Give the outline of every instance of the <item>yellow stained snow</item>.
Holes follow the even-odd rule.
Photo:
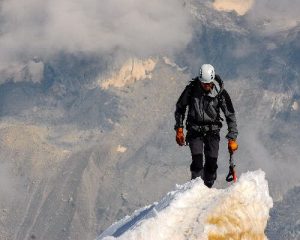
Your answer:
[[[107,89],[110,87],[115,87],[120,88],[133,83],[136,81],[151,78],[151,73],[154,69],[157,61],[153,59],[141,60],[134,58],[133,59],[129,59],[121,68],[119,72],[115,73],[109,78],[100,83],[101,88],[103,89]]]
[[[236,11],[238,15],[242,15],[246,14],[247,11],[250,10],[254,2],[254,0],[216,0],[213,2],[213,6],[216,10],[221,11]]]
[[[208,235],[208,240],[224,240],[228,239],[235,240],[245,239],[265,240],[267,239],[264,233],[265,228],[267,223],[267,216],[260,213],[260,208],[259,203],[255,203],[247,205],[233,199],[227,199],[208,219],[207,223],[215,226],[215,230],[211,230]],[[257,215],[249,215],[251,212]]]
[[[252,196],[254,188],[251,184],[247,184],[244,186],[239,186],[234,189],[237,191],[233,191],[225,197],[222,200],[208,217],[207,219],[208,227],[207,225],[208,240],[224,240],[228,239],[235,240],[247,239],[260,240],[265,240],[267,239],[264,232],[269,217],[266,210],[266,206],[260,202]],[[254,201],[250,201],[252,197]]]

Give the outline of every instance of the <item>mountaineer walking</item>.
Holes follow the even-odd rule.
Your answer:
[[[217,164],[220,136],[220,131],[223,119],[220,115],[220,109],[224,114],[228,128],[228,133],[226,137],[228,140],[228,148],[231,155],[238,147],[236,140],[238,133],[235,112],[231,99],[228,93],[224,88],[223,83],[219,75],[216,74],[213,66],[209,64],[203,64],[200,69],[199,76],[192,80],[186,87],[179,98],[176,105],[175,118],[176,142],[181,146],[188,144],[190,148],[192,157],[192,162],[190,166],[191,175],[191,179],[201,177],[207,187],[211,188],[217,176]],[[185,117],[187,106],[188,112],[186,122],[186,127],[187,133],[185,138],[183,130],[184,126],[183,124]],[[205,156],[205,162],[203,160]]]

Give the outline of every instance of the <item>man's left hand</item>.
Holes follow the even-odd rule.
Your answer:
[[[235,139],[229,139],[228,142],[228,149],[230,153],[234,153],[234,150],[235,152],[238,148],[238,145]]]

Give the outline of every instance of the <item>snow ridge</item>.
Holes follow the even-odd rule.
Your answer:
[[[272,198],[269,195],[268,185],[263,171],[259,170],[254,172],[250,172],[243,174],[237,183],[225,189],[208,189],[200,178],[189,182],[181,186],[177,186],[176,190],[167,194],[159,203],[155,203],[137,211],[130,217],[126,217],[122,220],[114,224],[100,235],[96,240],[111,240],[115,239],[138,240],[165,240],[169,239],[178,240],[209,239],[267,239],[264,232],[269,216],[269,211],[273,204]]]

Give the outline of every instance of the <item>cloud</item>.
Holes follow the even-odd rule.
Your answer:
[[[1,5],[0,12],[0,53],[1,57],[0,64],[0,71],[7,68],[15,63],[37,56],[44,59],[50,57],[59,52],[93,54],[111,54],[115,52],[132,56],[143,57],[160,54],[173,53],[186,46],[192,36],[192,31],[190,15],[183,6],[181,0],[167,0],[163,1],[157,0],[125,0],[121,1],[115,0],[88,0],[84,1],[74,0],[29,0],[25,1],[11,0],[4,0]]]
[[[300,2],[297,0],[289,0],[285,1],[275,0],[256,0],[252,8],[247,15],[247,19],[259,26],[264,33],[272,33],[280,31],[289,29],[298,25],[300,19],[300,15],[298,14],[298,10],[300,7]]]
[[[298,142],[300,135],[297,130],[297,126],[290,117],[286,117],[282,118],[282,114],[288,111],[292,114],[295,113],[292,107],[295,101],[292,92],[279,92],[265,89],[261,87],[259,79],[255,80],[255,76],[250,78],[241,76],[241,80],[234,80],[225,82],[225,86],[230,95],[236,110],[237,115],[239,135],[238,137],[239,149],[236,154],[235,158],[237,165],[237,169],[238,173],[255,170],[261,168],[265,172],[270,184],[271,194],[276,200],[289,189],[296,185],[299,185],[300,180],[300,176],[297,171],[300,167],[299,155],[300,151]],[[227,129],[222,127],[225,134]]]
[[[216,10],[223,11],[235,11],[239,15],[245,15],[248,21],[254,24],[255,29],[267,34],[289,29],[296,26],[300,21],[300,17],[298,13],[298,9],[300,8],[300,2],[297,0],[289,0],[285,1],[277,0],[213,0],[213,6]]]

